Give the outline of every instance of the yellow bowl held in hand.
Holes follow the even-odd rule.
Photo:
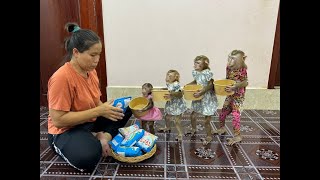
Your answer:
[[[197,91],[202,89],[202,87],[203,86],[199,85],[193,84],[195,85],[186,85],[183,87],[183,91],[184,97],[186,100],[199,100],[203,98],[203,95],[197,98],[194,97],[194,93],[198,92]]]
[[[221,80],[217,80],[213,82],[215,93],[215,94],[223,96],[231,95],[234,94],[234,91],[228,92],[224,89],[228,86],[233,86],[236,82],[233,80],[228,79],[225,79]]]
[[[149,110],[142,110],[149,104],[149,100],[147,98],[143,97],[137,97],[133,99],[132,99],[129,104],[129,106],[132,111],[133,115],[137,118],[138,118],[147,114]]]
[[[158,89],[154,88],[152,90],[152,100],[155,101],[169,101],[171,100],[164,97],[166,94],[170,94],[170,93],[167,88],[162,88]]]

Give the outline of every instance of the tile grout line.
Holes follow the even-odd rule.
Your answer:
[[[280,136],[280,131],[276,128],[268,121],[262,116],[254,110],[256,113],[257,114],[264,120],[265,120],[265,122],[269,124]]]
[[[164,142],[165,148],[163,148],[167,150],[167,153],[165,150],[164,153],[164,179],[166,179],[167,175],[167,156],[168,149],[167,145],[168,141],[167,143],[166,140],[167,133],[164,133]]]
[[[94,175],[97,170],[97,169],[102,161],[103,157],[101,157],[95,168],[91,174],[89,179],[92,179]],[[102,177],[104,176],[103,174]]]
[[[257,125],[262,131],[266,133],[269,138],[277,145],[280,147],[280,144],[275,141],[272,137],[270,133],[265,130],[265,128],[264,128],[258,123],[251,118],[253,117],[249,117],[255,125]],[[264,120],[266,121],[265,118]]]
[[[47,111],[45,114],[44,112],[41,116],[40,114],[40,118],[43,118],[44,115],[48,115],[49,113]]]
[[[257,169],[253,162],[251,160],[248,155],[244,150],[241,145],[240,147],[239,145],[239,147],[241,150],[245,155],[248,160],[253,166],[252,166],[261,179],[263,179],[261,174],[260,173]],[[254,121],[253,120],[250,115],[249,117],[252,121],[254,123],[259,127],[261,128],[261,130],[265,132],[265,129],[259,125],[259,124]],[[271,139],[271,136],[266,133],[270,139],[274,141],[272,137]],[[253,112],[256,113],[257,115],[257,112]],[[277,142],[274,143],[278,144]]]
[[[270,139],[271,137],[270,138],[271,134],[270,133],[266,131],[267,130],[260,125],[260,124],[253,120],[251,116],[248,118],[250,118],[252,122],[253,122],[257,125],[263,130],[264,130],[264,131],[269,137]],[[262,118],[265,122],[266,124],[267,120],[265,119],[260,115],[256,112],[253,110],[250,111],[254,111],[254,113],[260,116],[260,117],[257,118]],[[278,132],[276,133],[279,133],[276,128],[275,129],[273,125],[271,128],[276,131]]]
[[[120,167],[120,164],[117,164],[117,166],[113,175],[112,180],[115,180],[116,178],[116,176]]]
[[[265,144],[265,143],[274,145],[275,144],[280,147],[280,143],[277,142],[277,140],[280,141],[280,131],[270,122],[266,120],[266,118],[259,114],[255,109],[248,110],[248,112],[244,111],[244,115],[246,115],[247,121],[241,121],[244,122],[252,122],[266,134],[265,138],[269,138],[273,141],[267,142],[259,142],[255,143],[256,140],[250,141],[245,145],[256,144]],[[186,156],[187,146],[184,144],[192,141],[186,139],[180,143],[181,147],[179,148],[181,153],[183,153],[183,157],[180,156],[180,159],[184,161],[184,164],[175,164],[178,162],[174,162],[174,164],[167,164],[168,160],[168,154],[165,152],[163,152],[165,161],[163,165],[164,171],[164,175],[163,179],[185,179],[183,178],[178,178],[178,173],[181,169],[178,172],[177,166],[182,165],[181,167],[184,167],[186,174],[186,179],[190,178],[188,170],[188,166],[208,167],[208,165],[214,167],[229,167],[226,165],[215,165],[211,164],[203,165],[191,164],[187,164]],[[265,173],[261,173],[257,170],[264,167],[267,168],[275,169],[273,173],[278,176],[277,171],[281,170],[279,166],[256,166],[251,162],[255,162],[253,158],[251,161],[250,157],[252,156],[248,156],[249,150],[248,152],[244,151],[245,147],[241,146],[242,143],[237,145],[240,150],[241,156],[245,157],[246,161],[251,163],[253,166],[239,166],[231,165],[236,176],[239,180],[244,174],[248,179],[248,175],[251,178],[258,178],[265,179],[261,176]],[[40,168],[41,170],[45,167],[43,171],[40,175],[40,178],[44,176],[45,177],[49,177],[58,178],[59,174],[54,174],[55,170],[51,172],[50,167],[51,169],[58,157],[53,157],[51,161],[40,161]],[[97,166],[88,179],[95,179],[93,178],[102,179],[112,179],[121,178],[123,177],[117,175],[117,173],[120,168],[120,164],[117,163],[116,167],[111,169],[115,170],[112,176],[105,176],[106,169],[102,175],[102,177],[94,176],[94,173],[97,172]],[[217,135],[218,144],[221,145],[225,154],[227,152],[226,157],[231,164],[233,164],[230,158],[234,157],[229,153],[226,143],[223,143],[221,137]],[[167,138],[170,138],[172,134],[164,133],[164,140],[159,142],[164,142],[164,149],[169,149],[171,143],[177,142],[173,140],[167,142]],[[175,178],[169,178],[167,172],[168,165],[175,166],[175,172],[173,171],[171,172],[175,174]],[[162,177],[134,177],[127,174],[122,178],[135,179],[149,179],[147,178],[154,179]],[[46,112],[40,116],[40,137],[42,130],[41,132],[42,127],[41,126],[45,124],[48,120],[43,120],[46,118],[42,115],[48,114]],[[40,152],[42,152],[39,156],[47,157],[45,153],[48,153],[48,148],[44,150],[41,147]],[[222,135],[225,137],[232,136],[231,130],[227,125],[226,128],[229,135]],[[254,121],[254,117],[263,119],[263,121]],[[247,135],[249,138],[257,136],[256,138],[261,137],[258,135]],[[212,128],[216,126],[212,120],[210,123]],[[240,167],[245,168],[243,173],[241,169],[237,170]],[[252,117],[247,113],[252,111]],[[273,133],[279,134],[279,136],[274,136]],[[49,169],[52,174],[47,174]],[[131,119],[133,123],[137,120]],[[260,123],[266,123],[268,126],[264,124],[260,125]],[[97,163],[101,165],[102,160]],[[188,121],[188,119],[184,118],[185,121]],[[234,156],[238,157],[238,153]],[[241,159],[240,164],[243,164],[242,161]],[[106,162],[107,166],[110,162]],[[279,118],[277,117],[269,117],[272,118]],[[271,178],[268,175],[267,179]],[[218,118],[217,116],[212,118]],[[204,135],[203,133],[198,135]],[[74,177],[71,174],[70,177]],[[271,129],[268,128],[270,125]],[[154,164],[157,165],[162,165],[160,164]],[[223,178],[228,178],[227,176]],[[233,153],[233,151],[229,151]],[[232,171],[229,172],[232,173]]]
[[[245,155],[248,160],[252,165],[252,166],[257,174],[258,174],[261,179],[263,179],[261,175],[254,164],[249,157],[242,147],[243,146],[239,146],[239,147],[241,150]]]
[[[49,165],[40,176],[41,178],[44,174],[44,173],[48,172],[47,171],[53,164],[57,159],[59,157],[54,158],[52,161],[51,161]]]
[[[40,158],[44,156],[44,154],[46,154],[49,150],[50,152],[50,146],[48,146],[47,149],[46,149],[40,154]]]
[[[41,126],[45,124],[48,120],[45,120],[41,122],[40,125]]]
[[[245,156],[245,160],[246,158],[252,165],[254,169],[257,173],[258,175],[259,173],[260,178],[263,179],[260,174],[258,170],[256,168],[254,164],[249,157],[240,144],[239,146],[238,144],[238,149],[239,147]],[[251,121],[253,121],[250,115],[248,114],[244,111],[243,111]],[[238,172],[236,170],[236,172],[238,176]],[[235,166],[232,167],[235,169]],[[268,136],[269,138],[271,137],[269,136]],[[225,148],[224,145],[223,148]],[[244,166],[243,166],[241,167],[246,167]],[[240,176],[239,179],[241,179]],[[220,139],[219,140],[220,142]],[[229,156],[228,157],[229,159]]]
[[[189,179],[189,175],[187,163],[185,154],[187,154],[185,152],[184,143],[182,143],[183,141],[183,139],[181,143],[183,155],[184,165],[187,177],[187,179]],[[177,170],[176,173],[177,175]]]
[[[219,144],[222,148],[224,152],[224,153],[228,154],[230,154],[226,156],[229,161],[229,164],[230,162],[232,169],[233,167],[233,170],[238,178],[241,179],[238,173],[235,168],[235,166],[234,166],[232,161],[230,157],[231,157],[231,155],[227,149],[226,150],[225,144],[221,141],[220,136],[221,135],[216,135],[220,137],[217,137]],[[216,129],[216,126],[213,124],[215,123],[210,123],[212,127],[213,125]]]

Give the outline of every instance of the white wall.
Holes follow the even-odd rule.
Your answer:
[[[175,69],[180,72],[182,85],[192,81],[193,59],[198,55],[206,55],[210,60],[210,67],[214,74],[214,80],[225,78],[225,70],[227,55],[234,49],[242,49],[248,56],[246,61],[248,68],[249,88],[267,88],[273,45],[276,22],[279,4],[279,0],[103,0],[103,18],[107,68],[107,76],[108,86],[140,86],[145,82],[149,82],[156,86],[165,86],[165,74],[170,69]]]

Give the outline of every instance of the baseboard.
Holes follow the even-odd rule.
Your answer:
[[[244,105],[243,104],[243,109],[263,109],[276,110],[280,110],[280,89],[274,89],[252,88],[247,88]],[[107,88],[107,99],[117,98],[119,97],[128,96],[132,96],[133,98],[141,96],[141,87],[133,86],[110,86],[108,87]],[[225,96],[217,96],[219,105],[217,109],[221,109],[225,98]],[[163,102],[155,102],[155,106],[162,108],[164,107],[165,103]],[[185,101],[187,102],[187,106],[190,107],[191,103],[191,101]]]

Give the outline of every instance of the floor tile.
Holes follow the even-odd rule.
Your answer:
[[[178,134],[173,120],[171,123],[171,131],[166,133],[156,131],[155,135],[158,136],[157,143],[157,149],[154,155],[148,159],[138,163],[123,163],[111,157],[103,157],[93,172],[81,172],[73,168],[54,152],[53,152],[48,143],[47,123],[48,109],[45,107],[40,107],[40,180],[91,180],[95,179],[100,180],[124,180],[141,179],[160,180],[165,179],[169,180],[202,179],[251,179],[280,179],[280,110],[267,110],[247,109],[242,111],[241,116],[240,131],[243,138],[241,142],[231,146],[227,146],[227,138],[233,137],[232,116],[227,116],[225,124],[227,131],[224,135],[212,135],[213,141],[207,145],[202,145],[202,139],[206,137],[206,132],[204,126],[204,116],[197,116],[197,131],[194,135],[188,134],[184,134],[182,142],[178,142],[175,138]],[[183,114],[181,122],[184,133],[190,128],[190,109]],[[220,127],[218,115],[221,110],[219,109],[212,118],[210,123],[212,128],[215,129]],[[164,126],[165,122],[163,119],[155,122],[155,129]],[[137,122],[137,118],[131,117],[126,126],[129,126]]]

